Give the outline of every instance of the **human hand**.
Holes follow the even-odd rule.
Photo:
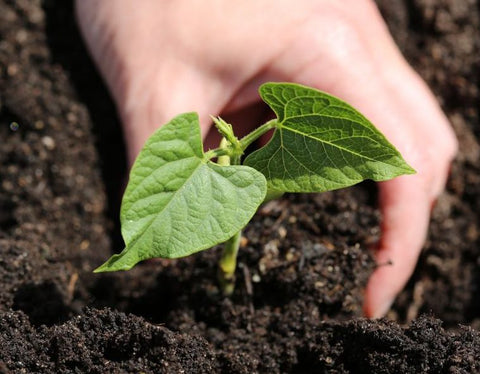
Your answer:
[[[392,262],[392,266],[380,266],[371,277],[366,291],[365,312],[369,317],[379,317],[387,312],[395,296],[403,287],[412,273],[427,232],[431,206],[444,187],[450,163],[456,152],[457,144],[449,125],[428,88],[407,64],[395,46],[372,0],[307,0],[299,2],[267,0],[256,2],[236,2],[216,0],[195,1],[179,0],[173,2],[150,0],[136,1],[76,0],[79,23],[92,54],[112,93],[123,123],[131,163],[146,139],[157,127],[179,113],[197,110],[206,142],[210,123],[209,114],[235,117],[245,132],[266,119],[264,107],[258,103],[257,87],[265,81],[290,81],[309,85],[338,96],[360,110],[383,132],[417,171],[417,175],[400,177],[380,184],[380,205],[383,213],[382,236],[376,255],[378,264]]]

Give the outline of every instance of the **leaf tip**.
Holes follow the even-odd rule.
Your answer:
[[[408,175],[417,174],[417,171],[409,165],[407,163],[406,174]]]
[[[134,266],[135,266],[136,262],[132,263],[124,261],[121,261],[124,256],[122,255],[125,253],[121,252],[123,253],[113,255],[104,263],[95,269],[94,268],[93,273],[114,272],[114,271],[129,270]]]
[[[100,273],[112,271],[112,270],[109,269],[108,262],[110,261],[108,261],[106,262],[95,269],[94,268],[93,273]]]
[[[400,175],[410,175],[417,174],[417,171],[408,163],[400,156],[401,158],[402,174]]]

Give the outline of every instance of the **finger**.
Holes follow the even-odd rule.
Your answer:
[[[202,132],[205,137],[211,124],[210,114],[216,115],[229,99],[225,93],[224,87],[210,74],[197,66],[192,61],[172,52],[172,48],[164,48],[163,42],[159,40],[162,34],[157,26],[159,19],[150,17],[157,7],[155,2],[146,2],[140,6],[131,1],[120,4],[113,2],[106,3],[96,0],[84,0],[75,2],[78,21],[92,56],[104,78],[115,102],[122,122],[127,146],[129,164],[131,164],[147,139],[156,129],[180,113],[195,111],[199,113]]]
[[[405,285],[412,273],[426,237],[432,200],[430,195],[423,185],[419,175],[400,177],[391,181],[385,182],[380,185],[380,202],[383,215],[382,230],[382,237],[376,252],[376,261],[379,266],[370,278],[366,291],[364,309],[365,313],[368,317],[377,318],[385,315],[397,295]]]
[[[179,114],[187,112],[197,112],[199,116],[199,121],[203,137],[205,138],[211,125],[210,115],[218,115],[222,105],[224,104],[214,88],[197,73],[192,71],[167,68],[163,71],[158,71],[143,74],[138,72],[127,72],[128,76],[126,80],[131,82],[126,92],[124,100],[120,101],[119,110],[124,127],[124,133],[128,148],[129,162],[133,161],[148,137],[158,128]]]

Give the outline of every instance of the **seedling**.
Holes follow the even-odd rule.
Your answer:
[[[268,83],[261,86],[259,91],[262,98],[273,110],[277,116],[241,139],[236,138],[231,125],[219,118],[214,118],[214,123],[223,137],[219,148],[204,152],[197,113],[181,114],[157,130],[148,140],[134,163],[121,206],[121,231],[127,247],[119,254],[114,255],[94,272],[129,270],[140,261],[152,258],[177,258],[187,256],[225,242],[223,254],[219,264],[219,278],[222,289],[227,295],[233,292],[236,259],[242,230],[250,220],[267,196],[279,195],[285,192],[307,193],[328,191],[354,185],[366,179],[380,181],[415,172],[404,160],[400,154],[366,118],[349,105],[335,97],[311,88],[291,83]],[[265,146],[248,155],[242,163],[242,157],[247,147],[271,129],[275,129],[272,138]]]

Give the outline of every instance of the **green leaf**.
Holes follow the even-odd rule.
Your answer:
[[[262,174],[252,168],[244,166],[221,166],[211,162],[204,156],[197,113],[186,113],[175,118],[155,132],[148,140],[137,158],[131,172],[129,182],[123,198],[121,210],[121,225],[126,247],[121,253],[113,256],[104,264],[94,271],[98,272],[122,270],[128,270],[140,261],[154,257],[175,258],[186,256],[227,240],[247,224],[265,197],[266,191],[266,181]]]
[[[267,177],[268,188],[286,192],[319,192],[346,187],[368,179],[376,181],[384,181],[400,175],[415,173],[395,148],[368,120],[352,107],[339,99],[317,90],[296,84],[284,83],[267,83],[260,87],[260,94],[263,99],[276,113],[278,121],[273,137],[267,145],[248,156],[244,164],[259,170]]]

